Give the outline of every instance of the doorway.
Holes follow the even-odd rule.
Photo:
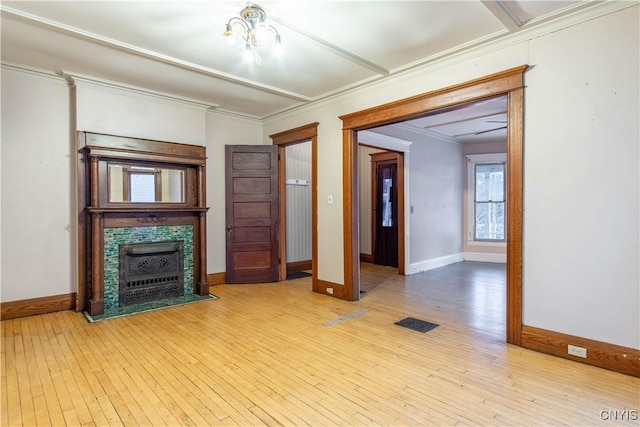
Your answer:
[[[275,144],[278,148],[279,169],[278,178],[278,191],[281,196],[279,207],[279,221],[282,225],[287,223],[286,200],[286,179],[284,162],[286,161],[286,147],[292,145],[304,142],[310,141],[311,173],[310,185],[311,201],[311,262],[312,290],[319,292],[319,287],[317,275],[318,242],[317,235],[317,226],[318,222],[317,215],[317,130],[319,123],[315,122],[306,125],[270,135],[274,146]],[[287,254],[286,227],[280,227],[279,231],[280,251],[280,261],[279,276],[280,280],[285,280],[287,276]]]
[[[371,185],[372,191],[371,196],[372,228],[371,232],[372,240],[372,256],[374,264],[398,268],[399,264],[398,256],[399,252],[398,248],[399,244],[398,225],[399,214],[398,209],[399,196],[398,169],[398,153],[371,153]]]
[[[345,300],[358,300],[360,292],[359,245],[357,233],[352,232],[358,230],[357,172],[357,135],[358,131],[422,116],[434,111],[449,107],[463,105],[468,103],[501,95],[506,95],[508,99],[507,124],[508,128],[507,147],[507,162],[510,166],[507,172],[507,215],[510,219],[507,226],[507,287],[506,310],[506,341],[520,346],[522,336],[522,207],[523,161],[524,73],[528,67],[525,65],[458,85],[340,117],[343,122],[343,190],[345,195],[344,212],[344,276]]]
[[[306,273],[311,269],[311,239],[312,235],[311,216],[311,188],[313,184],[311,180],[311,141],[305,141],[285,146],[285,159],[280,165],[284,167],[285,183],[285,192],[283,201],[286,210],[285,221],[281,226],[285,228],[286,240],[284,241],[286,252],[286,258],[282,259],[286,262],[287,279],[303,277],[311,274]]]

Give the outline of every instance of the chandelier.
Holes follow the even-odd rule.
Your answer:
[[[260,6],[250,3],[239,12],[240,17],[232,17],[226,25],[226,30],[223,35],[229,44],[234,44],[238,35],[244,41],[245,57],[249,59],[253,58],[259,66],[262,62],[257,50],[258,47],[263,45],[268,42],[272,43],[276,52],[281,51],[281,40],[280,35],[275,27],[266,23],[266,12]],[[238,34],[235,30],[239,30]]]

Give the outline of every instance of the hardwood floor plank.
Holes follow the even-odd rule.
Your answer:
[[[364,265],[362,275],[366,292],[359,302],[346,302],[311,292],[310,278],[270,284],[220,285],[213,289],[218,299],[88,324],[81,313],[63,312],[2,321],[1,421],[3,426],[60,425],[140,425],[341,426],[368,425],[602,425],[601,410],[638,410],[640,379],[505,344],[504,331],[504,266],[478,263],[462,263],[407,277],[398,276],[392,268]],[[421,333],[393,324],[408,316],[440,324],[428,333]],[[637,420],[616,420],[616,426],[637,425]]]

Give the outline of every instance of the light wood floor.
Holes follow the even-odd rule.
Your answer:
[[[504,344],[504,269],[492,264],[463,263],[408,277],[396,276],[394,268],[363,266],[364,291],[360,302],[346,302],[312,292],[309,277],[275,284],[214,286],[210,291],[220,298],[91,324],[80,313],[66,312],[2,321],[1,426],[70,425],[244,425],[520,425],[636,425],[636,420],[603,421],[601,411],[639,410],[640,379]],[[419,333],[393,324],[409,315],[441,325],[428,333]]]

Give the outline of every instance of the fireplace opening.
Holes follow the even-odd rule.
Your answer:
[[[184,241],[164,241],[162,242],[122,244],[119,249],[119,306],[128,306],[147,302],[179,297],[184,295]]]

